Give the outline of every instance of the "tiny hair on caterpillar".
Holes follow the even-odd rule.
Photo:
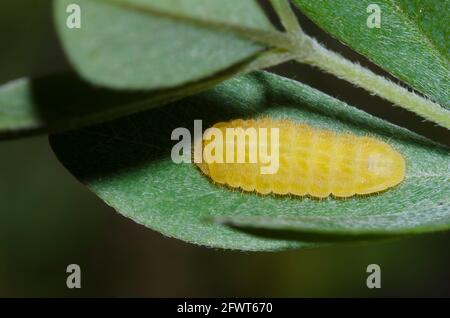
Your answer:
[[[257,145],[253,144],[251,139],[244,137],[246,153],[244,162],[230,162],[226,160],[228,151],[232,150],[237,153],[237,143],[228,144],[224,142],[213,145],[220,150],[220,155],[224,160],[219,162],[215,161],[202,160],[196,164],[200,171],[215,183],[249,192],[255,192],[263,195],[274,194],[280,195],[309,196],[316,198],[325,198],[331,196],[339,198],[346,198],[358,195],[375,194],[396,186],[405,179],[406,162],[402,155],[388,144],[375,138],[331,131],[312,127],[305,123],[299,123],[286,119],[261,118],[245,120],[240,119],[217,123],[212,127],[220,131],[225,135],[230,128],[242,128],[241,131],[251,128],[256,129],[257,134],[261,134],[261,128],[267,129],[267,138],[258,138]],[[260,173],[264,163],[259,157],[256,161],[249,162],[249,149],[276,149],[270,145],[272,128],[276,128],[278,136],[277,147],[279,160],[277,172],[270,174]],[[210,146],[216,139],[204,138],[197,142],[201,143],[202,156],[206,156],[204,150]]]

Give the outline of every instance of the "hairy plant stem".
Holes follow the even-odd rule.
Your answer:
[[[280,18],[280,20],[284,27],[286,31],[292,35],[298,36],[302,36],[304,34],[302,29],[296,16],[292,9],[291,9],[289,1],[283,0],[270,0],[272,6]]]
[[[393,103],[441,126],[450,129],[450,112],[439,105],[404,88],[358,64],[351,61],[319,44],[316,40],[306,35],[303,31],[292,9],[288,0],[271,0],[272,5],[278,15],[290,38],[288,50],[293,54],[297,54],[296,61],[312,65],[326,72],[336,76],[377,95]]]
[[[377,95],[391,102],[396,105],[415,113],[422,117],[450,130],[450,112],[438,104],[431,101],[410,91],[407,89],[396,84],[382,76],[378,75],[356,63],[349,60],[334,52],[327,49],[318,43],[315,39],[309,38],[310,44],[310,53],[305,56],[304,52],[301,52],[301,57],[296,60],[299,62],[309,64],[336,76]]]
[[[264,45],[275,50],[284,51],[292,56],[299,62],[309,64],[365,89],[399,106],[415,113],[450,130],[450,112],[439,105],[410,91],[363,67],[348,60],[336,53],[325,48],[304,33],[292,9],[288,0],[270,0],[287,32],[281,32],[274,30],[261,30],[195,17],[171,13],[159,10],[149,5],[132,4],[122,0],[108,0],[117,5],[126,7],[130,10],[134,10],[179,21],[183,21],[203,27],[229,32]]]
[[[274,30],[261,30],[237,25],[214,21],[208,19],[172,13],[158,9],[150,5],[132,3],[122,0],[97,0],[111,3],[133,10],[178,21],[182,21],[203,27],[229,32],[261,44],[274,51],[284,52],[283,61],[289,56],[299,62],[309,64],[365,89],[399,106],[415,113],[450,130],[450,112],[439,105],[408,90],[382,77],[359,65],[352,62],[320,45],[317,41],[304,33],[290,5],[289,0],[270,0],[281,21],[287,32],[282,32]]]

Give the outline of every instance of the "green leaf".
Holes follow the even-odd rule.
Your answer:
[[[22,78],[0,86],[0,140],[11,137],[41,133],[48,131],[57,131],[61,129],[68,129],[81,126],[88,123],[96,117],[109,111],[113,111],[120,107],[125,107],[130,104],[144,98],[145,94],[125,94],[96,88],[82,81],[74,73],[62,73],[35,79]]]
[[[449,39],[450,31],[448,20],[450,13],[450,1],[410,0],[380,0],[375,2],[371,0],[350,0],[346,1],[324,0],[311,1],[307,0],[292,0],[296,5],[310,18],[327,32],[365,56],[392,74],[435,101],[446,107],[450,107],[449,103],[450,99],[450,43]],[[371,13],[367,13],[367,9],[370,4],[378,4],[381,10],[381,28],[367,28],[367,19]]]
[[[98,85],[119,89],[159,89],[177,86],[207,77],[253,57],[266,48],[246,38],[226,30],[239,30],[243,32],[248,29],[263,31],[272,30],[272,26],[258,5],[255,1],[227,0],[108,0],[80,0],[76,2],[81,8],[82,25],[80,29],[69,29],[66,25],[67,16],[66,8],[73,0],[55,0],[55,18],[58,31],[66,52],[78,72],[86,79]]]
[[[372,235],[387,236],[450,228],[449,151],[409,131],[376,118],[307,86],[269,73],[256,72],[224,82],[211,90],[185,99],[165,107],[105,124],[70,133],[54,135],[50,138],[51,144],[60,161],[82,182],[108,204],[127,217],[171,237],[207,246],[246,250],[274,250],[313,246],[320,238],[301,239],[278,235],[280,229],[308,230],[304,234],[336,233],[356,239],[366,239]],[[169,139],[174,128],[185,127],[192,131],[194,119],[203,119],[203,129],[217,122],[234,118],[247,118],[257,116],[268,116],[286,118],[334,131],[373,136],[389,143],[404,155],[407,161],[407,179],[398,187],[377,195],[340,200],[336,199],[317,200],[308,198],[266,196],[230,190],[212,183],[191,164],[176,164],[171,161],[170,152],[176,142]],[[255,233],[247,230],[253,219],[256,227],[269,228],[265,233]],[[224,220],[239,226],[244,218],[248,220],[243,230],[221,224]],[[215,224],[212,218],[219,218]]]
[[[275,51],[266,51],[250,61],[238,64],[228,69],[202,81],[190,83],[171,89],[157,90],[149,92],[121,92],[95,87],[87,83],[72,73],[62,73],[35,79],[22,78],[0,86],[0,140],[47,132],[59,132],[113,119],[126,115],[163,105],[175,100],[197,93],[213,86],[234,75],[275,65],[291,58],[287,53]]]

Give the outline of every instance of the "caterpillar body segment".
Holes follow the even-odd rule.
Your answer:
[[[226,185],[232,188],[240,188],[245,191],[253,191],[264,195],[272,193],[282,195],[309,196],[320,198],[331,196],[346,198],[356,195],[365,195],[383,191],[399,184],[405,177],[405,161],[402,155],[385,142],[369,137],[362,137],[351,134],[338,134],[331,131],[313,128],[306,124],[301,124],[288,120],[275,120],[267,118],[252,120],[237,120],[217,123],[213,127],[219,129],[225,137],[227,128],[255,128],[258,133],[259,128],[267,128],[267,138],[259,138],[257,144],[245,138],[245,156],[246,162],[242,163],[226,161],[227,149],[227,143],[223,142],[223,162],[202,162],[197,164],[201,171],[216,183]],[[249,150],[257,148],[271,151],[276,150],[271,143],[271,128],[278,128],[279,135],[278,144],[279,165],[275,174],[261,174],[261,168],[265,163],[258,159],[254,164],[249,162]],[[204,138],[201,142],[202,151],[214,140]],[[233,143],[235,158],[238,144]]]

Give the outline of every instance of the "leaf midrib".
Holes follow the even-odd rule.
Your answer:
[[[256,29],[258,28],[245,27],[235,24],[214,21],[207,19],[201,19],[195,16],[172,13],[158,9],[150,5],[141,5],[124,2],[120,0],[92,0],[94,1],[106,3],[124,8],[131,11],[136,11],[173,20],[176,21],[181,21],[202,27],[212,29],[223,32],[230,32],[240,37],[245,38],[258,43],[264,46],[269,47],[285,49],[290,47],[285,43],[289,43],[289,38],[285,33],[274,30]]]

